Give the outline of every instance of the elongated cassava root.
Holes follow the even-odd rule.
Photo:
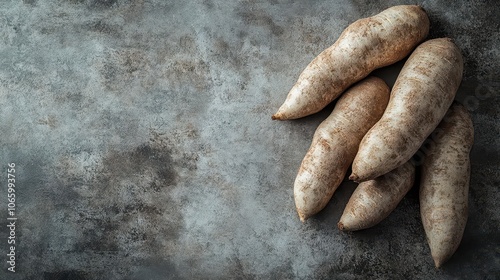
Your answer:
[[[294,195],[296,207],[300,220],[304,221],[324,208],[343,179],[356,154],[359,143],[366,132],[380,118],[386,107],[389,97],[389,89],[383,80],[375,77],[369,77],[355,85],[340,98],[330,116],[321,123],[315,132],[311,145],[303,160],[294,184]]]
[[[344,211],[338,224],[339,229],[345,231],[355,231],[373,227],[387,217],[396,207],[413,185],[415,176],[415,168],[411,162],[408,162],[390,172],[375,179],[360,183],[352,195]]]
[[[318,112],[336,98],[351,85],[367,76],[374,70],[394,63],[404,58],[422,41],[427,37],[429,29],[429,20],[425,12],[421,7],[413,5],[402,5],[389,8],[374,16],[358,20],[347,27],[333,45],[322,52],[305,68],[290,91],[285,101],[272,118],[278,120],[297,119]]]
[[[469,154],[473,145],[474,131],[471,118],[466,108],[455,103],[450,109],[430,139],[428,148],[423,162],[420,187],[420,208],[422,221],[433,260],[438,268],[452,256],[460,244],[468,216],[468,194],[470,175],[470,159]]]
[[[341,231],[356,231],[375,226],[389,215],[413,186],[416,174],[415,166],[423,162],[414,162],[416,158],[424,159],[421,171],[419,197],[422,222],[435,266],[440,267],[453,255],[461,241],[467,219],[468,192],[470,175],[470,162],[469,155],[473,142],[473,128],[470,116],[462,105],[452,104],[462,79],[463,59],[459,48],[448,38],[433,39],[422,43],[429,31],[429,20],[424,10],[416,5],[402,5],[389,8],[374,16],[356,21],[347,27],[336,42],[317,56],[303,71],[272,119],[279,120],[297,119],[318,112],[343,93],[331,114],[316,129],[310,146],[301,164],[294,182],[294,197],[297,213],[302,222],[324,209],[345,177],[347,169],[352,163],[352,173],[348,178],[359,183],[349,200],[337,225]],[[367,77],[373,70],[395,63],[411,53],[399,74],[390,94],[387,85],[379,78]]]
[[[387,173],[406,162],[414,155],[425,140],[437,126],[454,100],[458,88],[461,82],[463,69],[463,62],[461,53],[457,46],[448,38],[440,38],[427,41],[418,46],[406,62],[398,76],[392,91],[389,103],[383,116],[366,134],[360,144],[358,152],[352,166],[352,173],[349,179],[359,182],[373,179]]]

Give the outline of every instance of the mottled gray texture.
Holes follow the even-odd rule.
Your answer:
[[[499,114],[500,9],[495,1],[373,1],[369,5],[359,1],[197,1],[43,0],[8,1],[0,5],[0,67],[1,149],[0,232],[1,279],[356,279],[361,278],[396,279],[406,277],[425,279],[494,279],[500,275]],[[457,99],[472,111],[476,141],[473,148],[469,219],[462,243],[453,258],[438,271],[434,268],[420,220],[417,188],[413,188],[394,212],[375,228],[351,234],[342,233],[335,227],[355,185],[347,182],[339,188],[325,211],[301,225],[293,203],[293,180],[318,124],[330,113],[331,105],[318,114],[296,121],[278,122],[270,119],[305,66],[321,51],[332,44],[349,23],[403,2],[420,4],[430,13],[432,38],[449,35],[465,53],[465,75]],[[7,273],[6,169],[9,162],[17,163],[17,274]],[[392,67],[374,72],[392,85],[402,62]]]

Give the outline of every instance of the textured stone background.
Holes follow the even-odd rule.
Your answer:
[[[500,9],[495,1],[372,1],[270,1],[52,0],[10,0],[0,5],[0,156],[3,174],[0,192],[0,238],[1,279],[352,279],[367,278],[390,279],[412,278],[431,279],[494,279],[500,276],[499,113]],[[419,3],[428,11],[432,24],[430,38],[451,36],[463,51],[466,63],[465,76],[456,100],[466,104],[473,114],[476,141],[472,154],[472,174],[470,192],[470,216],[461,245],[452,259],[441,270],[434,269],[419,216],[417,187],[408,194],[392,215],[375,228],[351,234],[341,233],[335,226],[355,185],[345,181],[325,210],[302,225],[294,210],[292,184],[316,126],[330,113],[332,106],[313,116],[289,122],[272,122],[270,116],[279,107],[301,71],[320,51],[332,44],[351,21],[375,14],[388,6]],[[6,169],[9,162],[17,163],[17,274],[7,273]],[[402,62],[376,73],[392,85]]]

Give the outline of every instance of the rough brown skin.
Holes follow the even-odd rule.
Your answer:
[[[439,133],[434,133],[439,137],[429,138],[432,142],[426,153],[422,168],[420,191],[420,208],[422,221],[435,266],[438,268],[452,256],[460,244],[468,216],[468,194],[470,174],[470,160],[469,155],[473,144],[474,130],[470,115],[462,105],[454,104],[450,109],[444,119],[437,128]]]
[[[351,88],[340,98],[330,116],[321,123],[316,130],[310,147],[303,160],[294,184],[294,195],[296,207],[300,220],[304,221],[324,208],[344,178],[347,170],[351,164],[357,151],[358,146],[363,136],[369,129],[382,115],[386,107],[389,97],[389,89],[383,80],[375,77],[368,77]]]
[[[421,7],[413,5],[402,5],[389,8],[374,16],[358,20],[347,27],[336,42],[317,56],[303,71],[289,93],[284,103],[271,118],[277,120],[297,119],[320,111],[351,85],[367,76],[374,70],[394,63],[404,58],[422,41],[427,37],[429,29],[429,20],[425,12]]]
[[[448,38],[440,38],[427,41],[418,46],[406,62],[401,71],[392,90],[389,103],[383,116],[364,137],[361,143],[352,167],[352,173],[349,179],[359,182],[373,179],[389,172],[407,161],[414,155],[425,140],[437,126],[452,103],[462,79],[463,61],[459,48]]]
[[[394,170],[373,180],[363,182],[359,184],[350,199],[342,215],[338,224],[339,229],[345,231],[356,231],[372,227],[379,223],[389,215],[396,207],[413,185],[415,177],[415,166],[410,162],[408,162]]]

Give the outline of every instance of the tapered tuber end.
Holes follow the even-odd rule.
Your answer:
[[[275,115],[274,113],[271,118],[273,119],[271,120],[283,120],[283,114],[279,112],[279,109],[277,113],[276,111]]]
[[[349,176],[349,180],[351,180],[357,183],[359,183],[359,176],[357,174],[353,173]]]
[[[436,268],[438,269],[442,267],[442,265],[446,262],[448,258],[441,256],[442,257],[437,256],[433,256],[434,263]]]
[[[345,228],[343,223],[341,222],[340,222],[336,225],[338,225],[339,230],[344,231],[345,231]]]
[[[300,221],[304,223],[308,218],[308,216],[304,215],[305,214],[299,212],[298,214],[299,216]]]
[[[441,260],[437,259],[434,259],[435,267],[439,269],[442,265],[443,264]]]
[[[446,262],[450,259],[451,255],[450,253],[442,252],[437,251],[439,250],[435,250],[431,249],[431,255],[435,265],[436,269],[438,269],[442,267],[445,262]]]

